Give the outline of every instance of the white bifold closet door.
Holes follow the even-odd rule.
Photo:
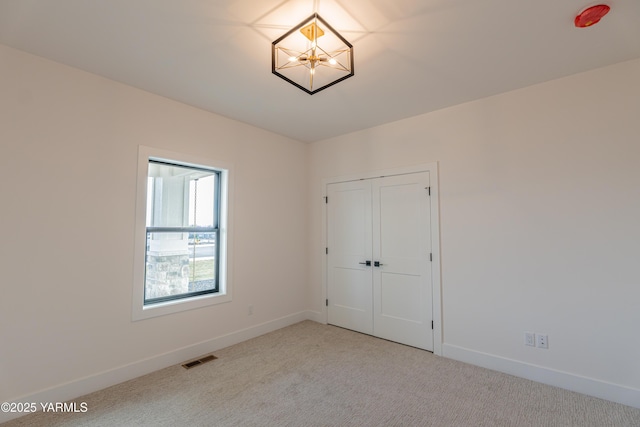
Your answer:
[[[428,350],[433,351],[431,253],[429,172],[423,172],[340,183],[329,184],[327,210],[328,273],[327,277],[328,323]]]

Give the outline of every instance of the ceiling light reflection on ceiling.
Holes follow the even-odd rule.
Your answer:
[[[297,87],[310,94],[316,93],[354,75],[353,46],[316,13],[315,13],[272,43],[272,72]]]

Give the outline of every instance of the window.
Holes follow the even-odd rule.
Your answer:
[[[228,195],[229,169],[220,167],[175,153],[169,153],[147,147],[139,147],[138,192],[134,289],[134,320],[181,311],[230,300],[230,292],[227,267],[228,257]]]
[[[217,283],[219,226],[219,171],[196,167],[179,165],[156,160],[150,160],[148,169],[145,274],[144,303],[146,305],[217,292],[219,288]]]

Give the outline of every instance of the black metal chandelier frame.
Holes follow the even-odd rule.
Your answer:
[[[314,13],[272,43],[272,73],[311,95],[336,84],[354,75],[353,46],[318,14]],[[300,51],[279,46],[277,45],[295,32],[300,30],[312,42],[310,47],[304,51]],[[317,88],[313,88],[315,70],[328,66],[348,73]],[[316,25],[318,21],[344,44],[344,48],[332,51],[326,51],[318,45],[317,38],[323,35],[324,31]],[[283,74],[279,71],[299,66],[303,66],[309,69],[309,76],[310,82],[308,88]],[[278,65],[278,50],[285,52],[290,59],[290,63]],[[336,60],[336,57],[346,54],[347,60],[343,62]]]

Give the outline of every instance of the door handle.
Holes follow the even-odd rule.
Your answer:
[[[359,264],[369,266],[371,266],[371,262],[372,261],[368,260],[364,262],[360,262]]]
[[[384,265],[385,264],[380,263],[379,261],[375,261],[374,264],[375,267],[380,267]]]

